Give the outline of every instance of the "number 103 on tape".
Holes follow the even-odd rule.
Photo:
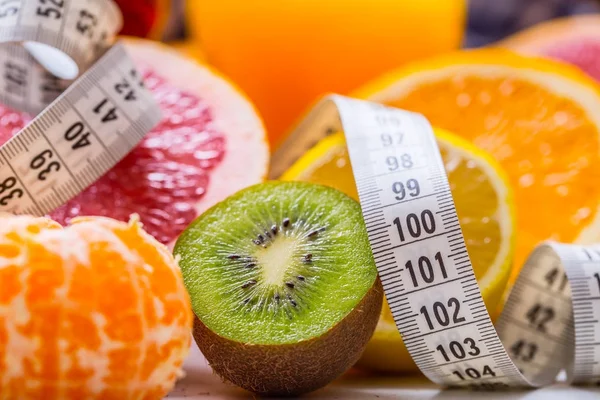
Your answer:
[[[483,301],[466,247],[442,160],[431,126],[421,115],[366,102],[333,95],[324,100],[291,135],[289,140],[273,157],[272,176],[277,177],[308,147],[330,131],[344,131],[364,218],[373,254],[396,325],[413,360],[429,379],[441,385],[493,389],[516,387],[539,387],[552,384],[560,372],[565,369],[569,383],[596,383],[600,377],[600,247],[572,245],[551,242],[541,243],[529,257],[509,295],[502,313],[494,326]]]

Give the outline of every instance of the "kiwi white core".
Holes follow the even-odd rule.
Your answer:
[[[255,256],[261,268],[263,283],[267,285],[271,285],[282,286],[285,281],[288,266],[292,264],[292,255],[296,254],[297,239],[289,237],[278,237],[269,247],[260,249],[256,252]]]

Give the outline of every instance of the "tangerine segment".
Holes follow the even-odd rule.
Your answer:
[[[179,269],[167,249],[143,231],[135,219],[128,224],[104,218],[81,218],[65,229],[45,218],[9,217],[0,226],[0,343],[0,399],[117,398],[122,399],[137,398],[160,399],[172,388],[189,348],[192,317],[187,293],[184,288]]]
[[[592,111],[600,106],[600,93],[595,83],[573,68],[555,62],[518,56],[504,51],[484,50],[476,52],[464,52],[428,63],[416,65],[391,75],[363,91],[361,95],[390,105],[424,114],[432,124],[455,132],[491,154],[503,165],[516,192],[518,237],[515,264],[520,267],[533,247],[541,241],[548,239],[569,242],[577,240],[584,228],[590,226],[596,217],[600,198],[600,187],[596,183],[600,177],[599,160],[599,121],[594,119]],[[513,279],[517,275],[519,268],[514,268]]]

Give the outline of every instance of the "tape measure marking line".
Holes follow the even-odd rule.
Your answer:
[[[17,137],[15,141],[13,142],[18,151],[24,152],[28,151],[28,149],[26,145],[24,143],[22,139],[23,138]]]
[[[384,231],[382,232],[374,232],[372,236],[368,236],[374,241],[378,241],[380,239],[386,238],[388,241],[389,239],[387,232],[388,231]],[[386,261],[387,260],[381,260],[382,263]],[[382,264],[382,268],[386,266]]]

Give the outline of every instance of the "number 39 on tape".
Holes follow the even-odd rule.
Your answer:
[[[0,103],[37,115],[33,121],[0,148],[0,211],[38,215],[43,215],[61,205],[95,181],[126,155],[160,119],[160,110],[144,86],[122,44],[111,44],[122,23],[122,15],[113,0],[2,0],[0,6]]]
[[[290,138],[273,156],[271,178],[277,178],[308,148],[329,132],[344,131],[363,213],[374,257],[396,325],[413,360],[429,379],[441,385],[490,389],[514,387],[538,387],[552,384],[561,370],[566,370],[568,381],[574,383],[596,383],[600,378],[600,247],[541,243],[530,256],[511,292],[495,327],[492,323],[482,298],[465,245],[444,167],[431,126],[422,115],[339,96],[333,96],[324,100],[297,128]],[[394,127],[402,135],[390,135],[390,127]]]

